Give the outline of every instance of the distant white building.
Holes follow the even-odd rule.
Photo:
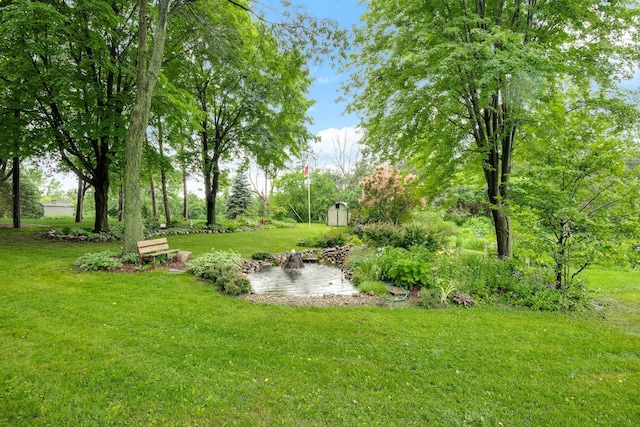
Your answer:
[[[347,226],[349,223],[349,213],[346,202],[336,202],[328,207],[326,225],[329,226]]]
[[[44,217],[69,216],[75,216],[75,209],[73,204],[66,202],[61,202],[53,201],[51,202],[40,202],[44,209]]]

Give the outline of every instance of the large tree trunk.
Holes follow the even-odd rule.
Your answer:
[[[12,172],[12,190],[13,204],[12,209],[13,227],[18,229],[21,228],[21,204],[20,181],[20,161],[19,157],[13,157]]]
[[[205,185],[206,199],[207,221],[207,227],[216,224],[216,203],[217,193],[219,189],[220,174],[219,163],[219,156],[215,155],[211,158],[206,160],[208,164],[205,168]]]
[[[474,96],[469,97],[468,111],[475,122],[472,129],[474,138],[479,149],[484,152],[483,168],[487,191],[488,199],[493,219],[496,238],[496,244],[498,259],[512,258],[512,246],[510,224],[508,213],[510,196],[509,191],[509,183],[512,164],[513,144],[516,134],[516,127],[512,122],[510,109],[504,100],[500,90],[497,90],[492,99],[490,108],[481,108],[478,99]]]
[[[136,99],[126,137],[125,162],[125,225],[123,253],[135,253],[137,249],[136,242],[142,240],[144,236],[141,210],[140,189],[140,182],[142,154],[151,107],[151,100],[162,62],[166,33],[166,23],[170,4],[170,0],[158,0],[158,16],[155,30],[153,52],[149,63],[147,66],[147,29],[145,24],[147,20],[147,0],[139,0],[139,24],[136,91]]]
[[[509,217],[499,210],[492,210],[492,214],[496,237],[497,251],[499,259],[512,258],[512,250],[510,228],[510,221]]]
[[[108,173],[106,177],[95,177],[94,194],[96,216],[94,224],[94,232],[97,233],[108,231],[108,198],[109,184]]]

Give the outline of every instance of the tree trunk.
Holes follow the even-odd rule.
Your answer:
[[[167,184],[166,175],[164,164],[163,136],[162,121],[159,117],[158,122],[158,138],[159,152],[161,160],[161,165],[160,169],[161,175],[161,184],[163,203],[165,218],[165,222],[167,226],[171,223],[171,219],[169,203],[167,188]]]
[[[182,216],[185,221],[189,219],[188,201],[187,180],[187,176],[186,169],[183,168],[182,172],[183,182],[182,181],[183,187],[183,209]]]
[[[165,217],[165,221],[168,227],[171,222],[171,216],[169,202],[167,187],[166,173],[161,169],[161,182],[162,190],[163,204]]]
[[[158,219],[157,205],[156,198],[155,187],[153,178],[151,175],[150,180],[149,188],[152,206],[152,215],[154,220],[157,221]]]
[[[206,224],[208,226],[212,226],[216,223],[215,206],[215,198],[213,194],[212,173],[205,173],[204,179],[205,187],[206,211],[206,215],[207,219]]]
[[[509,217],[500,210],[494,209],[492,213],[496,237],[497,250],[499,259],[512,258],[512,252],[510,228],[510,222]]]
[[[12,209],[13,227],[18,229],[21,228],[21,204],[20,181],[20,161],[19,157],[13,157],[12,166],[12,192],[13,204]]]
[[[206,208],[207,212],[207,227],[216,224],[216,200],[219,187],[220,176],[219,161],[219,156],[214,154],[213,158],[210,159],[206,158],[205,175]]]
[[[147,29],[145,24],[147,20],[147,0],[139,0],[139,24],[136,89],[136,98],[129,125],[126,138],[125,161],[125,225],[123,253],[135,253],[137,249],[136,242],[144,239],[141,209],[140,182],[142,154],[151,107],[151,100],[162,62],[166,33],[166,23],[170,4],[170,0],[158,0],[158,15],[155,31],[153,51],[149,64],[147,66]]]
[[[108,178],[100,177],[102,178],[96,177],[95,181],[97,185],[94,185],[94,196],[96,215],[93,232],[98,233],[108,231],[108,196],[109,182]]]
[[[76,202],[76,207],[75,222],[78,223],[82,222],[83,218],[83,207],[85,192],[85,184],[84,180],[80,177],[78,177],[77,197]]]
[[[121,183],[121,185],[119,185],[119,206],[118,217],[118,221],[121,222],[124,220],[124,187]]]

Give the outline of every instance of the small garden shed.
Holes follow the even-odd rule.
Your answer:
[[[348,208],[346,202],[336,202],[329,206],[327,212],[327,220],[326,222],[327,226],[347,226],[349,222],[349,213]]]
[[[44,217],[67,216],[71,216],[75,215],[74,205],[70,203],[66,202],[61,202],[54,201],[50,202],[40,202],[44,209]]]

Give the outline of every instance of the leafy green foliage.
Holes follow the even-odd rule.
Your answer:
[[[238,269],[242,266],[243,258],[237,253],[233,251],[215,251],[206,253],[194,258],[186,263],[187,270],[196,276],[207,279],[213,279],[210,275],[210,270],[214,267],[228,267],[232,269]]]
[[[639,112],[629,112],[629,106],[612,101],[607,104],[608,110],[576,88],[569,88],[564,95],[557,95],[546,102],[547,110],[541,114],[540,125],[528,125],[530,140],[525,150],[527,165],[514,181],[514,196],[520,205],[519,220],[535,232],[535,241],[554,260],[557,286],[565,288],[571,287],[577,274],[593,262],[606,244],[634,237],[640,228],[636,214],[639,207],[637,170],[627,168],[626,160],[637,151],[635,141],[629,135],[628,121],[634,121]]]
[[[363,242],[371,246],[378,247],[385,247],[389,246],[394,247],[402,247],[402,243],[403,239],[402,230],[399,226],[389,223],[376,223],[374,224],[368,224],[358,227],[357,233],[361,238]]]
[[[316,236],[309,236],[299,239],[297,243],[298,246],[306,247],[327,248],[345,245],[351,241],[351,237],[347,232],[342,229],[331,229],[331,230]]]
[[[428,282],[430,274],[429,264],[423,260],[408,258],[401,258],[396,260],[389,270],[389,277],[398,285],[406,288],[421,287],[425,286]]]
[[[278,178],[274,183],[276,191],[270,199],[270,208],[277,212],[280,217],[293,219],[300,223],[308,222],[308,191],[303,172],[295,172],[286,174]],[[313,170],[309,173],[311,200],[311,220],[325,223],[328,207],[340,199],[337,189],[336,177],[332,173]]]
[[[507,1],[484,0],[466,2],[408,0],[401,2],[370,0],[355,39],[356,46],[350,62],[358,71],[352,75],[346,90],[353,98],[349,110],[359,113],[364,131],[363,143],[383,157],[408,163],[420,173],[420,181],[428,188],[443,188],[462,167],[470,165],[485,178],[487,202],[494,220],[497,251],[500,257],[511,257],[510,206],[510,180],[515,168],[518,143],[524,136],[522,124],[539,123],[557,132],[565,131],[561,124],[540,120],[539,114],[546,107],[537,103],[547,95],[574,85],[584,92],[599,91],[595,104],[606,105],[612,99],[622,100],[626,98],[616,86],[621,75],[638,68],[637,41],[629,41],[628,34],[634,34],[640,12],[637,1],[605,2],[598,0],[556,2],[552,1]]]
[[[20,182],[20,209],[21,217],[26,218],[39,218],[43,216],[44,212],[44,208],[39,202],[41,198],[40,192],[34,183],[26,177],[21,177]],[[10,217],[12,213],[13,200],[12,193],[12,180],[8,179],[4,181],[0,181],[0,217]]]
[[[527,267],[514,260],[497,260],[490,257],[484,257],[476,255],[444,255],[435,258],[431,266],[432,280],[437,289],[455,283],[457,290],[465,292],[473,297],[488,301],[495,299],[515,305],[540,310],[571,310],[582,309],[586,307],[588,300],[586,289],[581,283],[569,289],[561,289],[556,285],[553,269],[541,267]]]
[[[441,220],[418,223],[408,223],[400,225],[385,223],[366,224],[357,228],[356,233],[361,237],[363,242],[370,245],[378,247],[384,247],[388,246],[397,247],[408,249],[415,246],[420,247],[432,252],[439,250],[446,247],[448,238],[457,233],[454,226]]]
[[[251,288],[249,280],[241,275],[240,271],[243,261],[242,257],[237,253],[233,251],[217,251],[206,253],[187,262],[187,270],[196,276],[210,280],[223,293],[229,295],[239,295],[250,292]]]
[[[256,252],[251,255],[251,259],[258,260],[268,260],[272,259],[272,254],[268,252]]]
[[[108,250],[103,252],[85,254],[77,259],[73,264],[74,268],[84,271],[113,270],[120,269],[123,265],[122,261],[115,252]]]

